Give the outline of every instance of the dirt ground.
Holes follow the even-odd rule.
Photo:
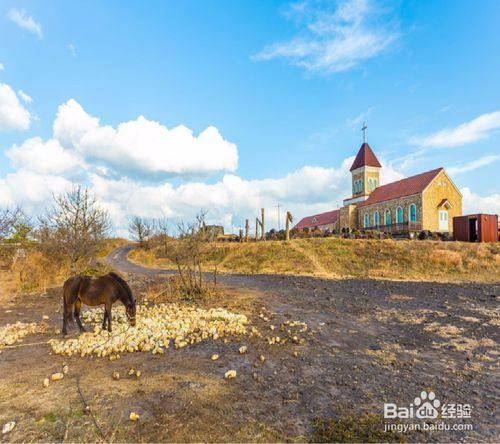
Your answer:
[[[169,349],[163,355],[124,353],[121,359],[66,357],[51,354],[47,341],[60,326],[61,289],[55,289],[45,294],[1,298],[0,326],[18,321],[41,322],[43,315],[49,315],[46,332],[25,337],[22,346],[2,349],[0,355],[0,425],[16,420],[15,428],[0,439],[7,442],[22,441],[227,441],[309,441],[314,439],[314,418],[358,417],[365,414],[382,415],[384,401],[407,406],[423,390],[433,390],[443,403],[469,403],[472,407],[473,431],[439,431],[405,435],[403,439],[425,441],[479,441],[498,442],[500,437],[496,413],[500,391],[498,366],[500,311],[498,307],[499,284],[450,284],[361,280],[326,280],[304,277],[259,275],[255,276],[221,276],[222,296],[205,304],[224,307],[248,315],[252,324],[266,336],[276,335],[285,320],[306,322],[309,330],[299,335],[303,342],[272,346],[262,338],[235,337],[228,342],[208,340],[179,350]],[[164,278],[158,270],[150,270],[125,262],[127,250],[123,248],[108,257],[113,266],[126,273],[138,299]],[[41,381],[62,368],[64,362],[70,368],[65,378],[44,388]],[[140,379],[125,376],[131,366],[142,371]],[[230,380],[223,379],[228,369],[238,370],[237,378]],[[140,413],[139,422],[129,421],[130,411]],[[248,353],[241,354],[237,351],[242,344],[248,346]],[[123,375],[120,380],[112,380],[113,370]],[[221,356],[216,362],[209,359],[214,352]]]

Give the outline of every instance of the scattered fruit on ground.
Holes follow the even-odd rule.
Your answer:
[[[53,381],[58,381],[63,379],[64,378],[64,374],[60,372],[58,372],[51,375],[52,382]]]
[[[0,328],[0,349],[5,346],[9,346],[21,341],[26,335],[37,333],[41,331],[41,327],[36,323],[24,323],[19,321],[14,324],[8,324]]]
[[[164,349],[169,348],[171,340],[175,348],[180,348],[209,339],[222,339],[229,335],[248,335],[247,326],[249,322],[245,315],[231,312],[221,308],[203,309],[184,304],[173,303],[148,306],[138,305],[137,310],[137,323],[135,327],[129,326],[123,306],[114,308],[112,314],[113,331],[102,330],[102,309],[89,309],[83,312],[82,316],[85,322],[94,324],[94,331],[81,334],[78,338],[66,339],[53,339],[49,341],[53,352],[57,354],[84,356],[94,354],[100,357],[127,352],[143,351],[158,354],[164,353]]]

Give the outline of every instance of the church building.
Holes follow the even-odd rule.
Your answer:
[[[339,229],[343,228],[367,230],[376,230],[394,233],[401,232],[428,230],[434,232],[453,232],[453,217],[462,215],[462,195],[451,179],[442,167],[384,185],[380,185],[380,172],[382,167],[375,154],[367,142],[363,142],[350,169],[352,177],[352,196],[343,201],[343,206],[340,210],[339,223]]]
[[[462,215],[462,194],[442,167],[384,185],[380,185],[380,173],[382,166],[366,140],[366,132],[364,140],[350,169],[352,177],[352,196],[344,200],[341,209],[303,218],[294,228],[301,229],[370,230],[382,231],[389,233],[405,233],[426,230],[433,232],[453,233],[453,217]],[[366,131],[365,124],[362,131]]]

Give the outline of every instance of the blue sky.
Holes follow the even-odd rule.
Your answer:
[[[278,201],[298,217],[336,207],[349,193],[348,160],[361,145],[361,123],[368,123],[368,141],[385,166],[386,182],[444,165],[464,195],[465,211],[500,212],[499,150],[500,116],[499,1],[429,1],[385,2],[364,0],[278,2],[185,1],[112,2],[0,1],[0,103],[0,206],[19,204],[34,214],[49,204],[51,195],[77,182],[90,186],[111,214],[118,232],[130,213],[151,217],[188,218],[203,207],[214,221],[238,228],[246,217],[253,219],[262,205],[273,213]],[[168,131],[185,125],[187,134]],[[136,121],[119,132],[119,125]],[[206,137],[199,134],[214,126]],[[55,165],[44,165],[52,157]]]

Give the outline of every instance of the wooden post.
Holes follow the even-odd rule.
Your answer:
[[[265,223],[265,210],[263,207],[261,210],[261,222],[260,220],[261,226],[261,238],[264,242],[266,240]]]
[[[239,242],[243,242],[243,229],[239,229]]]
[[[257,218],[256,217],[255,233],[255,240],[258,240],[258,235],[259,219]]]
[[[286,213],[286,223],[285,236],[285,240],[288,241],[290,240],[290,222],[292,222],[293,218],[290,212],[288,210]]]
[[[245,242],[248,242],[249,238],[249,228],[250,230],[249,223],[249,219],[246,219],[245,230]]]

